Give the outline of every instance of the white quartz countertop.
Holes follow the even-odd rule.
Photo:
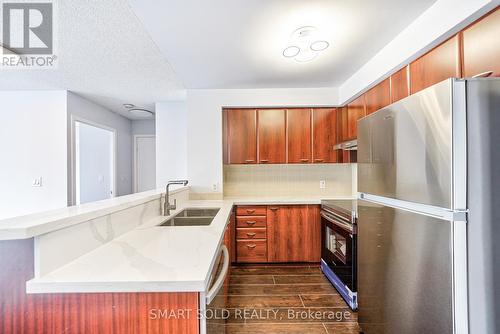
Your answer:
[[[89,220],[144,203],[160,197],[164,189],[159,189],[118,197],[100,201],[73,206],[22,216],[0,220],[0,240],[26,239],[81,223]],[[190,187],[180,187],[171,191],[171,195],[181,191],[188,191]]]
[[[261,199],[240,198],[234,199],[195,201],[186,201],[179,203],[178,209],[172,213],[171,217],[183,209],[192,207],[221,208],[209,226],[157,226],[170,217],[157,217],[63,266],[46,275],[27,281],[27,293],[117,292],[171,292],[206,291],[210,273],[217,256],[217,252],[223,239],[225,228],[229,220],[233,205],[254,205],[320,204],[320,199],[273,198]]]

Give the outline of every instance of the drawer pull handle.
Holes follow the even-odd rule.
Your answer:
[[[247,233],[245,234],[249,237],[253,237],[257,234],[255,233]]]
[[[244,163],[250,163],[254,162],[254,160],[249,159],[244,161],[246,162]]]
[[[247,248],[252,249],[256,247],[256,245],[254,244],[250,245],[247,245]]]
[[[278,207],[271,207],[270,210],[275,211],[279,210],[278,209]]]
[[[325,160],[323,159],[315,159],[316,162],[322,162]]]
[[[310,160],[308,159],[300,159],[301,162],[307,162]]]
[[[253,209],[247,209],[246,212],[250,214],[255,212],[255,210]]]
[[[262,163],[266,163],[270,161],[266,159],[265,159],[260,159],[261,164]]]
[[[255,221],[247,221],[246,223],[249,225],[253,225],[257,222]]]

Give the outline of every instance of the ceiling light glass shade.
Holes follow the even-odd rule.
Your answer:
[[[283,56],[289,58],[290,58],[294,57],[298,55],[300,51],[300,48],[296,46],[290,46],[286,48],[285,48],[283,52]]]
[[[144,117],[149,117],[153,115],[154,114],[150,111],[145,109],[139,108],[133,108],[135,109],[130,109],[129,112],[137,116]]]
[[[301,51],[295,58],[294,56],[295,61],[299,62],[300,63],[308,62],[313,60],[318,56],[318,52],[313,51],[308,49],[301,49]]]
[[[310,49],[314,51],[322,51],[328,48],[329,47],[329,43],[328,42],[323,40],[313,42],[310,46]]]

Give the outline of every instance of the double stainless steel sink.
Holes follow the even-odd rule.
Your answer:
[[[211,224],[214,218],[219,211],[219,208],[186,208],[177,214],[173,217],[163,222],[158,226],[207,226]]]

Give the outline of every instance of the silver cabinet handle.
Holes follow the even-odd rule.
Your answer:
[[[254,244],[250,245],[247,245],[247,248],[252,249],[256,247],[256,245]]]
[[[253,237],[257,234],[255,233],[247,233],[245,234],[249,237]]]
[[[217,278],[213,285],[207,293],[206,296],[206,304],[209,305],[215,297],[220,290],[223,285],[226,276],[229,268],[229,254],[226,246],[222,244],[221,249],[222,254],[223,252],[224,259],[223,266],[220,274]]]
[[[491,76],[493,73],[493,71],[488,71],[484,72],[477,74],[471,77],[474,78],[482,78]]]
[[[249,225],[253,225],[257,222],[253,221],[247,221],[246,223]]]
[[[248,159],[244,161],[246,162],[244,163],[250,163],[254,162],[254,160]]]

